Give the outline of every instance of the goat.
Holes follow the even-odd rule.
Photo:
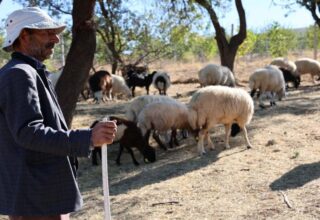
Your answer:
[[[116,120],[117,128],[116,138],[115,136],[114,143],[118,141],[120,145],[118,155],[116,159],[117,165],[121,165],[120,158],[124,148],[126,148],[130,154],[135,165],[138,166],[139,164],[135,157],[133,152],[131,148],[136,147],[144,157],[144,162],[155,162],[156,158],[155,149],[148,145],[145,139],[142,135],[141,131],[134,122],[121,118],[113,116],[110,116],[109,120]],[[92,153],[92,165],[98,165],[97,158],[97,153],[101,157],[101,148],[95,147]],[[91,129],[95,125],[98,121],[96,121],[91,125]]]

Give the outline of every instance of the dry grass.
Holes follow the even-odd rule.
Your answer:
[[[320,155],[319,147],[320,133],[318,128],[320,123],[319,107],[320,103],[320,86],[311,84],[309,77],[304,77],[301,87],[297,90],[290,90],[286,99],[278,103],[276,107],[261,109],[257,107],[252,121],[248,127],[249,138],[254,147],[250,150],[245,150],[245,143],[241,135],[230,140],[231,149],[225,151],[223,138],[224,132],[220,125],[210,134],[217,149],[208,152],[204,157],[198,157],[196,149],[196,142],[191,138],[182,140],[180,146],[165,152],[157,147],[157,162],[150,164],[144,164],[139,153],[135,152],[141,164],[138,168],[134,166],[129,155],[125,152],[122,156],[122,165],[118,167],[115,163],[118,145],[111,145],[108,149],[111,208],[113,219],[140,219],[144,220],[157,219],[224,219],[291,219],[320,219],[320,165],[319,161]],[[84,206],[82,210],[72,215],[72,219],[87,220],[103,219],[103,205],[101,171],[101,167],[92,167],[89,158],[80,160],[79,181],[84,200]],[[123,115],[127,101],[117,101],[106,104],[94,105],[83,102],[78,104],[73,127],[86,127],[95,119],[100,118],[107,114]],[[173,81],[179,82],[188,79],[197,78],[197,71],[205,64],[178,64],[162,63],[161,68],[168,71],[171,75]],[[263,66],[269,62],[272,58],[264,58],[246,62],[241,60],[236,63],[235,70],[238,78],[246,90],[248,76],[257,68]],[[196,82],[186,84],[174,84],[169,90],[169,96],[178,97],[180,101],[187,102],[190,96],[199,86]],[[144,94],[145,90],[139,90],[140,94]]]

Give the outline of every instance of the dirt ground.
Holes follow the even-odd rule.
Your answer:
[[[248,127],[248,135],[254,149],[247,150],[242,134],[230,139],[231,150],[224,150],[224,127],[219,126],[212,130],[211,136],[216,148],[200,158],[197,153],[195,140],[191,137],[180,141],[181,146],[165,151],[152,144],[156,148],[157,162],[150,164],[143,163],[141,155],[137,152],[134,153],[141,166],[134,166],[128,153],[124,152],[121,159],[122,165],[117,167],[115,160],[118,150],[117,143],[108,147],[108,166],[112,219],[145,220],[171,219],[196,220],[273,219],[285,220],[320,219],[320,148],[320,133],[319,129],[320,119],[319,109],[320,105],[320,84],[313,85],[309,76],[304,76],[301,86],[296,90],[290,89],[286,98],[273,107],[262,109],[255,105],[254,117]],[[95,167],[91,166],[91,160],[83,157],[80,161],[79,182],[84,200],[84,206],[82,210],[72,215],[72,219],[83,220],[98,220],[103,219],[103,204],[101,170],[101,166]],[[204,64],[197,63],[181,64],[163,64],[153,67],[157,69],[164,69],[168,71],[174,84],[169,88],[169,95],[187,103],[191,95],[199,87],[198,83],[177,83],[181,82],[193,82],[197,77],[197,72]],[[110,103],[96,104],[79,101],[73,123],[74,128],[87,127],[95,120],[107,115],[114,115],[123,116],[128,101],[118,100]],[[238,61],[235,66],[235,73],[244,89],[248,91],[247,84],[249,75],[256,69],[267,64],[272,58],[260,58],[255,60],[245,61]],[[140,89],[137,93],[144,94],[145,90]]]

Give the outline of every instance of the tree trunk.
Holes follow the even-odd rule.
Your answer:
[[[74,0],[72,14],[73,21],[72,32],[72,41],[70,49],[66,59],[66,63],[61,76],[57,84],[56,89],[59,102],[68,126],[71,127],[73,116],[78,98],[80,93],[88,79],[90,69],[93,64],[94,55],[96,47],[96,36],[95,27],[93,19],[94,13],[95,0],[89,0],[85,1],[81,0]]]
[[[230,41],[228,42],[225,32],[224,28],[220,24],[217,16],[215,11],[211,5],[208,0],[194,0],[201,6],[206,9],[209,15],[216,32],[216,39],[220,55],[221,65],[226,66],[233,72],[234,62],[238,48],[246,38],[246,23],[245,12],[241,0],[235,0],[237,10],[239,17],[240,25],[239,30],[237,34],[231,37]]]

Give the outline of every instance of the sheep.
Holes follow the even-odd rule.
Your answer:
[[[214,146],[210,139],[208,132],[212,128],[217,124],[224,124],[225,128],[225,145],[226,149],[230,149],[229,138],[232,124],[235,123],[241,128],[248,148],[253,148],[248,138],[246,126],[250,122],[254,112],[254,105],[252,99],[247,92],[240,88],[233,88],[217,85],[219,86],[207,86],[196,91],[193,95],[188,105],[189,110],[188,119],[190,125],[192,129],[198,131],[198,141],[197,148],[200,156],[205,154],[204,143],[204,139],[207,139],[208,144],[211,149],[214,149]],[[237,133],[232,132],[233,136]]]
[[[202,87],[209,85],[223,85],[233,87],[236,85],[234,76],[232,72],[228,67],[216,65],[214,64],[208,64],[208,65],[201,69],[198,73],[200,85]]]
[[[152,85],[158,90],[160,95],[167,95],[166,91],[170,86],[170,76],[165,72],[158,72],[154,75]]]
[[[308,58],[302,58],[297,60],[296,59],[295,63],[297,67],[297,70],[300,75],[309,73],[311,76],[314,84],[315,83],[316,83],[314,76],[319,76],[320,78],[320,64],[318,61]]]
[[[139,128],[141,128],[142,133],[145,137],[148,143],[151,131],[161,132],[165,132],[169,130],[173,130],[172,131],[171,139],[169,144],[172,149],[173,144],[179,145],[178,141],[176,137],[176,129],[185,129],[190,130],[191,128],[188,122],[188,109],[186,105],[177,101],[170,101],[166,102],[157,102],[151,103],[145,106],[140,113],[138,117],[138,122],[137,124]],[[153,137],[159,145],[161,147],[166,150],[167,149],[163,144],[159,138],[154,133]]]
[[[62,73],[62,70],[57,71],[59,72],[54,73],[50,73],[49,75],[49,79],[53,87],[54,89],[56,85],[58,81],[58,80],[60,77]]]
[[[143,108],[148,104],[154,102],[166,102],[170,101],[172,102],[176,101],[172,98],[168,96],[154,95],[145,95],[134,98],[131,102],[130,102],[126,109],[126,114],[125,114],[127,119],[133,121],[137,122],[139,113],[140,113]]]
[[[300,84],[301,80],[300,74],[298,73],[296,64],[292,61],[291,61],[286,58],[279,57],[274,59],[270,62],[270,65],[273,65],[278,66],[281,71],[282,71],[286,85],[286,88],[289,88],[288,83],[293,83],[295,88],[298,88]]]
[[[94,97],[94,99],[98,104],[102,99],[103,101],[103,94],[106,88],[106,85],[111,83],[111,74],[107,71],[101,70],[94,73],[94,74],[89,77],[89,84],[90,88],[93,93]]]
[[[126,84],[125,79],[121,76],[113,74],[112,75],[112,87],[111,89],[107,91],[108,97],[111,97],[111,95],[116,98],[117,94],[121,94],[125,96],[126,98],[130,98],[131,96],[131,92],[129,88]]]
[[[147,92],[148,95],[149,93],[149,88],[153,80],[153,77],[156,73],[156,71],[155,71],[150,74],[144,73],[145,74],[140,74],[133,71],[129,71],[127,74],[127,78],[126,80],[128,87],[132,89],[132,97],[136,96],[135,95],[135,87],[145,87]]]
[[[249,77],[249,86],[251,90],[251,97],[254,97],[254,95],[257,89],[259,90],[259,93],[262,94],[266,92],[270,92],[271,94],[276,93],[280,101],[284,96],[285,98],[285,87],[286,89],[284,78],[282,73],[279,68],[273,65],[269,65],[265,67],[255,70],[253,74]],[[265,107],[262,102],[262,97],[260,94],[259,98],[259,103],[261,108]],[[271,106],[276,105],[274,98],[274,94],[271,98],[270,104]]]
[[[129,121],[125,119],[114,116],[110,116],[109,119],[112,120],[116,120],[117,127],[117,131],[116,135],[114,139],[114,143],[119,142],[119,151],[116,160],[117,165],[121,165],[120,158],[124,148],[126,148],[130,154],[135,165],[138,166],[139,162],[135,158],[134,154],[131,148],[136,147],[144,157],[145,162],[156,162],[156,157],[154,148],[150,147],[142,135],[141,130],[137,127],[136,123]],[[101,156],[101,148],[95,147],[92,153],[92,165],[98,165],[97,159],[97,155]],[[91,125],[91,129],[95,125],[98,121],[96,121]]]
[[[291,61],[286,58],[279,57],[274,59],[270,62],[270,65],[274,65],[288,70],[292,72],[294,76],[299,76],[299,73],[297,72],[297,68],[296,64],[292,61]]]

